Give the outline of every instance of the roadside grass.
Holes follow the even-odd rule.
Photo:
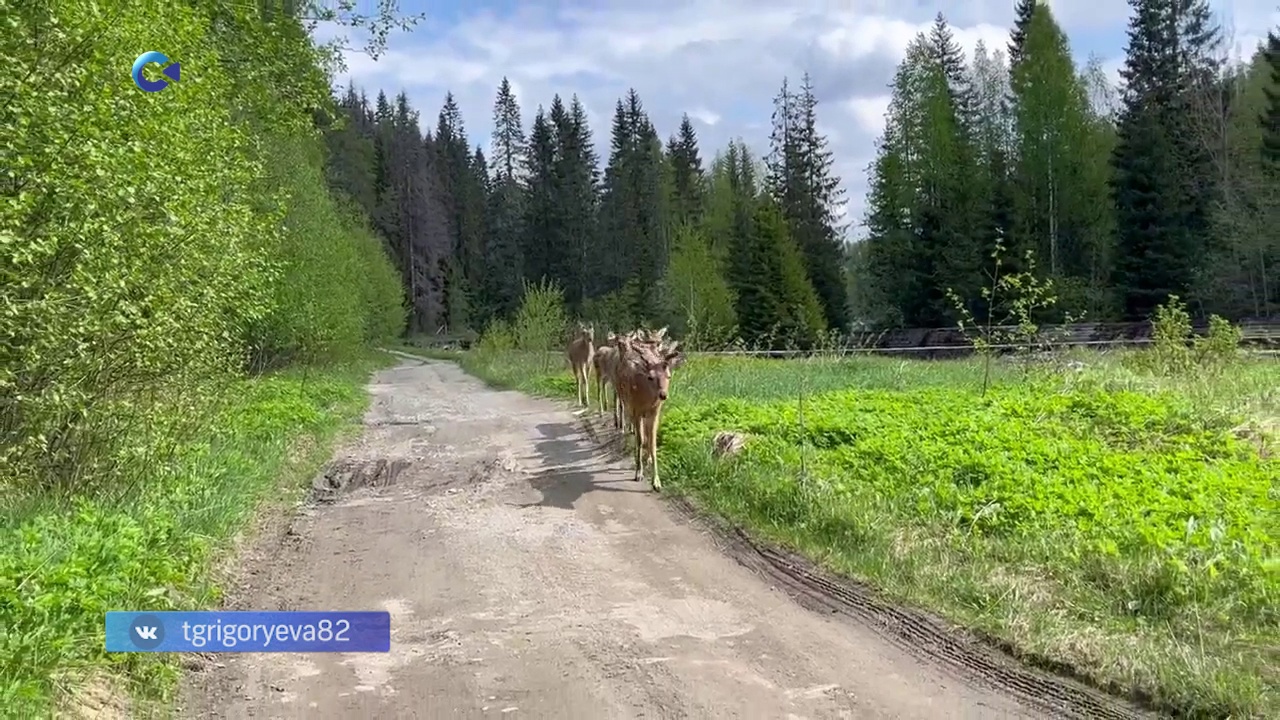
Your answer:
[[[222,593],[210,572],[261,503],[296,499],[310,476],[326,461],[339,438],[355,426],[368,402],[364,387],[371,371],[394,362],[387,353],[370,354],[343,364],[283,372],[235,381],[225,390],[225,401],[198,434],[177,448],[168,458],[121,480],[132,484],[111,497],[67,498],[38,495],[5,498],[0,517],[0,717],[47,717],[79,702],[79,694],[103,681],[137,707],[162,707],[172,701],[181,669],[174,656],[104,652],[104,613],[109,610],[176,610],[217,608]]]
[[[695,356],[676,374],[660,437],[664,487],[693,497],[700,505],[905,603],[931,610],[1037,665],[1071,672],[1109,690],[1184,717],[1280,717],[1280,475],[1275,430],[1280,413],[1280,362],[1254,359],[1223,372],[1164,378],[1132,370],[1133,352],[1077,355],[1084,369],[1027,372],[1009,363],[995,362],[991,387],[983,396],[980,360],[919,361],[874,357],[779,360]],[[574,382],[562,359],[550,353],[478,352],[462,354],[462,367],[491,384],[546,396],[573,398]],[[745,449],[732,460],[712,460],[709,439],[723,429],[747,434]]]

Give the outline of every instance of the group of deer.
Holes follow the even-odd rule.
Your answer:
[[[637,330],[621,335],[609,333],[606,343],[596,347],[594,343],[594,326],[579,323],[569,344],[567,353],[578,387],[578,403],[584,407],[590,407],[590,374],[594,371],[601,415],[606,412],[606,388],[613,388],[614,401],[612,411],[614,427],[624,432],[633,431],[635,442],[635,480],[641,481],[646,460],[652,470],[652,485],[655,490],[662,489],[657,466],[657,435],[662,406],[668,397],[672,372],[684,362],[684,356],[677,343],[666,338],[666,327],[657,331]]]

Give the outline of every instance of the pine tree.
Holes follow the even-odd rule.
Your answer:
[[[446,311],[452,326],[460,322],[470,325],[473,311],[490,305],[482,293],[486,263],[483,255],[484,209],[486,200],[472,164],[473,157],[461,113],[451,92],[447,94],[438,118],[435,140],[439,155],[447,205],[454,236],[452,259],[454,266],[446,275],[449,286],[446,296],[455,304]],[[466,312],[459,305],[465,302]]]
[[[522,175],[525,163],[526,141],[522,125],[520,109],[508,79],[504,76],[498,90],[494,105],[492,141],[493,163],[496,177],[502,180],[518,180]]]
[[[499,88],[494,106],[492,145],[494,157],[494,173],[486,217],[485,272],[485,291],[495,315],[508,318],[517,310],[523,294],[524,260],[522,249],[525,191],[521,183],[528,171],[527,144],[522,125],[520,109],[505,77]]]
[[[1028,29],[1031,23],[1032,16],[1035,10],[1041,3],[1037,0],[1017,0],[1015,7],[1015,15],[1014,24],[1010,34],[1010,41],[1008,47],[1009,66],[1011,70],[1017,67],[1023,59],[1023,50]]]
[[[1265,88],[1265,95],[1267,102],[1265,109],[1259,120],[1263,127],[1262,154],[1271,178],[1272,187],[1280,193],[1280,30],[1269,32],[1263,54],[1270,71],[1270,87]]]
[[[673,135],[668,142],[667,153],[672,169],[672,181],[674,186],[673,213],[676,224],[692,223],[697,222],[702,211],[704,172],[699,154],[696,132],[687,113],[682,118],[677,135]]]
[[[768,169],[768,187],[780,205],[789,227],[789,235],[800,248],[808,278],[817,292],[823,308],[824,323],[839,329],[847,328],[849,315],[842,228],[837,227],[836,210],[842,199],[843,191],[833,169],[834,159],[826,138],[817,130],[816,101],[810,78],[806,73],[798,91],[792,92],[785,80],[775,102]]]
[[[662,189],[663,161],[661,143],[635,90],[631,89],[616,105],[611,137],[610,157],[605,172],[600,211],[602,278],[605,293],[620,290],[630,278],[636,281],[632,311],[636,320],[653,319],[661,310],[658,283],[666,267],[668,250],[668,207]]]
[[[938,161],[933,170],[935,181],[927,203],[919,208],[922,240],[934,248],[936,285],[931,289],[936,322],[950,325],[955,319],[955,310],[945,295],[949,289],[969,301],[971,312],[976,310],[983,276],[983,267],[990,253],[993,240],[981,234],[988,223],[990,189],[985,168],[980,160],[976,136],[979,119],[978,102],[970,82],[963,52],[944,17],[939,12],[927,37],[919,39],[934,68],[929,72],[926,135]]]
[[[1217,34],[1209,24],[1209,11],[1203,0],[1129,0],[1135,11],[1130,23],[1126,62],[1121,74],[1126,84],[1117,145],[1113,158],[1118,254],[1115,277],[1126,317],[1143,320],[1172,293],[1187,298],[1194,295],[1198,265],[1210,250],[1208,238],[1214,191],[1207,154],[1191,123],[1189,94],[1201,89],[1206,76],[1215,72],[1210,53]]]
[[[556,149],[553,175],[555,179],[555,202],[558,224],[552,241],[557,246],[555,257],[563,260],[559,276],[568,307],[577,311],[593,289],[591,274],[596,229],[595,222],[597,187],[597,160],[585,112],[578,98],[574,95],[568,108],[557,102],[553,102],[551,116]]]
[[[552,269],[555,264],[550,240],[556,226],[555,187],[555,134],[544,110],[540,105],[531,128],[527,161],[527,194],[524,204],[522,254],[524,261],[524,276],[528,281],[536,283],[555,280]]]
[[[349,84],[343,96],[336,104],[337,116],[324,134],[329,153],[326,165],[326,174],[332,191],[353,201],[367,217],[373,217],[376,208],[375,165],[376,161],[373,134],[364,117],[365,109],[353,85]]]

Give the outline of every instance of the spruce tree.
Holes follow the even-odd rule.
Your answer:
[[[1280,30],[1269,32],[1263,54],[1270,71],[1270,85],[1265,88],[1266,106],[1259,120],[1263,128],[1262,149],[1263,160],[1270,174],[1271,186],[1275,192],[1280,192],[1280,153]]]
[[[698,147],[696,132],[687,113],[682,118],[678,133],[670,138],[667,148],[667,153],[672,169],[672,179],[674,186],[673,215],[677,224],[697,222],[702,209],[704,173]]]
[[[848,326],[848,301],[842,228],[837,226],[836,210],[842,199],[843,191],[833,169],[834,159],[826,138],[817,130],[816,101],[810,78],[806,73],[798,90],[792,91],[786,79],[774,101],[773,124],[770,153],[767,162],[767,188],[777,200],[788,223],[790,238],[800,247],[807,276],[818,294],[823,310],[824,324],[843,330]]]
[[[1015,7],[1015,17],[1013,27],[1010,33],[1010,41],[1008,47],[1009,68],[1013,69],[1020,64],[1023,58],[1023,49],[1027,33],[1034,10],[1040,4],[1039,0],[1017,0]]]
[[[524,204],[521,251],[524,261],[524,276],[530,282],[537,283],[556,279],[552,271],[552,251],[550,240],[556,227],[555,186],[555,155],[556,151],[554,131],[543,108],[539,106],[531,127],[527,160],[527,192]]]
[[[525,193],[521,183],[528,171],[527,146],[519,108],[508,81],[504,76],[495,100],[493,113],[492,152],[493,177],[486,218],[485,260],[486,264],[485,289],[494,314],[504,317],[510,316],[517,310],[523,294],[524,264],[522,245]]]
[[[1217,31],[1209,24],[1209,10],[1203,0],[1129,0],[1135,9],[1130,24],[1126,62],[1122,72],[1125,88],[1116,148],[1113,157],[1118,254],[1114,277],[1127,319],[1144,319],[1172,293],[1187,299],[1193,295],[1200,263],[1209,251],[1210,210],[1215,200],[1210,159],[1190,116],[1193,95],[1215,71],[1212,53]]]

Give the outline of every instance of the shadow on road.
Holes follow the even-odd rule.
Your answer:
[[[529,479],[530,486],[542,494],[542,501],[515,505],[522,508],[541,506],[571,509],[579,498],[590,492],[647,492],[646,483],[634,481],[632,471],[615,463],[574,422],[538,424],[536,428],[543,438],[535,442],[536,452],[542,463],[540,470]]]

